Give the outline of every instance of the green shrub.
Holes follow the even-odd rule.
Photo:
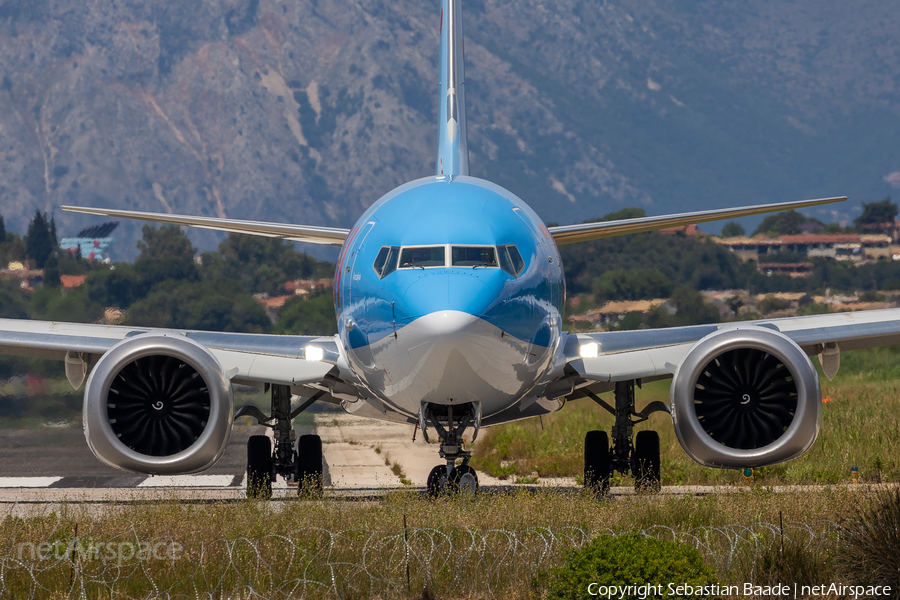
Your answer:
[[[596,583],[606,586],[629,586],[637,584],[662,585],[662,592],[669,598],[679,598],[687,596],[668,595],[668,586],[672,581],[696,587],[717,584],[715,571],[703,561],[701,554],[695,549],[673,542],[644,537],[638,532],[617,536],[602,535],[596,538],[589,544],[570,553],[563,566],[545,571],[537,576],[535,584],[547,590],[549,599],[591,599],[588,589],[590,583]],[[640,598],[635,589],[635,592],[615,595],[624,599]]]

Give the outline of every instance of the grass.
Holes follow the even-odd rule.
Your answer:
[[[833,534],[836,524],[857,514],[856,507],[872,496],[866,486],[846,487],[780,494],[758,486],[738,493],[702,497],[632,496],[599,502],[588,494],[521,490],[511,493],[428,500],[423,494],[404,490],[388,494],[380,501],[317,500],[247,501],[198,504],[172,501],[108,506],[100,512],[82,504],[60,505],[60,511],[26,518],[0,515],[0,564],[4,564],[4,588],[10,597],[28,597],[36,584],[39,597],[63,597],[84,585],[85,597],[194,596],[198,593],[224,597],[237,592],[267,597],[415,598],[426,588],[437,597],[458,598],[507,597],[540,599],[542,592],[531,585],[537,572],[561,565],[568,551],[603,533],[617,535],[633,531],[696,546],[723,581],[738,582],[768,565],[785,569],[777,555],[783,539],[789,552],[802,554],[796,564],[819,575],[833,569],[830,561],[838,542]],[[129,542],[178,544],[178,559],[126,559],[121,565],[84,555],[73,563],[68,549],[75,538],[83,545],[101,546]],[[61,550],[44,560],[17,561],[16,550],[21,544],[56,543]],[[808,548],[822,550],[810,562]],[[407,548],[411,577],[406,581]],[[784,523],[784,539],[779,533],[780,516]]]
[[[842,353],[842,367],[831,383],[820,374],[823,398],[829,399],[823,406],[823,422],[818,439],[809,452],[799,459],[783,464],[755,470],[754,482],[765,484],[820,484],[850,482],[852,466],[859,467],[860,482],[900,481],[900,348],[894,346]],[[590,400],[580,399],[566,405],[563,410],[543,417],[543,425],[534,419],[490,427],[479,436],[472,463],[475,468],[499,477],[527,476],[536,470],[541,477],[574,477],[582,475],[584,435],[591,429],[611,430],[613,418]],[[663,413],[654,413],[648,421],[635,427],[635,431],[653,429],[660,433],[663,484],[735,484],[744,481],[739,471],[709,469],[696,464],[684,453],[676,438],[670,417]],[[669,403],[669,381],[658,381],[635,390],[638,410],[655,399]],[[612,485],[631,484],[631,477],[613,477]],[[611,403],[611,393],[603,396]]]

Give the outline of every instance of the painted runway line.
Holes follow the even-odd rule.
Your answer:
[[[82,489],[104,488],[109,489],[144,488],[217,488],[240,487],[244,485],[245,473],[240,474],[159,476],[131,475],[126,474],[118,477],[73,477],[59,476],[37,477],[0,477],[0,489],[23,488]]]
[[[239,486],[242,481],[243,475],[179,475],[175,476],[157,476],[149,477],[137,485],[140,487],[193,487],[197,488],[214,487],[232,487]]]
[[[62,477],[0,477],[0,488],[37,488],[48,487],[62,479]]]

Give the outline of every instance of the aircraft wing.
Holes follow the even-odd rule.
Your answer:
[[[168,330],[162,329],[5,319],[0,319],[0,354],[7,354],[65,361],[70,382],[77,388],[84,376],[83,365],[94,363],[113,346],[125,339],[148,333],[183,335],[201,344],[210,350],[219,361],[231,382],[247,384],[275,384],[297,386],[319,382],[336,369],[335,363],[339,355],[338,345],[333,337],[292,336]],[[305,350],[310,344],[322,348],[324,361],[305,360]],[[78,366],[78,373],[70,375],[69,367]]]
[[[569,334],[564,353],[568,364],[580,378],[596,382],[611,382],[635,379],[658,379],[671,377],[686,354],[695,342],[718,330],[753,325],[784,333],[809,355],[822,355],[823,351],[830,353],[900,343],[900,309],[878,310],[703,325],[651,330],[623,331]],[[829,377],[833,377],[836,367]]]
[[[182,225],[228,232],[279,238],[293,241],[342,246],[349,233],[348,229],[239,220],[208,217],[190,216],[110,209],[61,206],[63,211],[133,219],[175,225]]]
[[[800,209],[825,204],[845,201],[847,197],[836,197],[819,199],[722,209],[612,221],[549,227],[549,231],[558,245],[644,232],[666,228],[755,215],[786,210]]]

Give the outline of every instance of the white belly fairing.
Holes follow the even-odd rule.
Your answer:
[[[530,344],[505,334],[498,328],[475,316],[460,311],[439,311],[419,318],[398,330],[396,338],[390,335],[364,348],[351,349],[348,354],[352,367],[372,391],[377,390],[387,403],[410,415],[417,414],[421,401],[442,404],[457,404],[480,401],[483,415],[487,416],[508,408],[530,390],[546,369],[551,355],[550,349],[538,348],[539,353],[525,363]]]

